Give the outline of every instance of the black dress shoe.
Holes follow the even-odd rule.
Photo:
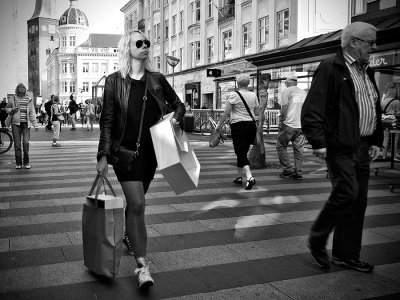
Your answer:
[[[251,190],[253,185],[257,184],[256,183],[256,181],[252,176],[248,181],[247,179],[247,183],[245,189],[247,190]]]
[[[236,184],[240,184],[241,186],[242,182],[242,177],[238,177],[232,181]]]
[[[313,262],[320,267],[324,269],[328,269],[330,268],[330,264],[329,257],[326,250],[323,248],[316,248],[312,247],[309,243],[308,247],[310,250],[310,255]]]
[[[367,272],[365,273],[371,272],[374,270],[374,266],[371,264],[357,260],[344,260],[339,258],[333,257],[332,258],[332,262],[334,265],[343,266],[361,272]]]

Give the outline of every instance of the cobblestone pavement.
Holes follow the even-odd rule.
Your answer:
[[[88,131],[78,125],[78,131],[70,131],[68,127],[63,127],[60,140],[61,148],[51,148],[51,133],[41,127],[38,132],[32,131],[30,149],[32,170],[15,170],[13,150],[0,156],[0,299],[17,299],[400,299],[400,190],[389,191],[388,185],[400,181],[400,172],[381,168],[377,177],[372,167],[369,191],[369,204],[366,214],[361,258],[376,265],[375,272],[364,274],[334,266],[328,271],[322,271],[311,263],[306,246],[306,241],[310,226],[327,198],[331,189],[322,161],[312,157],[310,150],[306,149],[304,165],[304,178],[302,182],[280,179],[278,169],[255,170],[253,174],[258,183],[250,191],[233,184],[235,157],[231,141],[212,149],[208,147],[207,139],[196,134],[188,135],[202,167],[198,189],[176,196],[158,171],[146,197],[146,221],[148,233],[148,255],[155,284],[147,294],[140,294],[136,286],[135,265],[125,248],[118,277],[112,284],[93,276],[83,264],[81,228],[82,205],[94,178],[99,128]],[[267,161],[277,161],[275,147],[267,143]],[[109,176],[118,196],[122,196],[122,191],[111,168]]]

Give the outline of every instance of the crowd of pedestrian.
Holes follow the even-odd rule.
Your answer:
[[[389,90],[382,102],[374,77],[373,70],[368,67],[369,53],[376,48],[376,28],[368,23],[356,22],[345,27],[342,32],[341,47],[334,56],[323,61],[316,70],[309,91],[305,92],[298,85],[298,78],[295,73],[287,75],[282,93],[279,130],[276,143],[276,152],[282,171],[280,178],[291,180],[303,180],[302,170],[304,145],[308,141],[315,156],[325,160],[332,187],[330,195],[311,228],[308,243],[312,260],[321,268],[328,269],[331,263],[362,272],[371,272],[375,268],[372,264],[360,260],[363,224],[367,204],[370,164],[378,155],[383,146],[387,147],[388,138],[382,127],[381,114],[400,111],[397,90]],[[93,130],[93,121],[100,119],[101,132],[97,156],[97,172],[101,177],[108,173],[108,164],[112,164],[127,201],[126,211],[124,243],[136,260],[139,288],[148,287],[154,284],[146,257],[147,235],[144,219],[145,195],[154,176],[157,164],[149,129],[167,110],[165,99],[174,112],[173,125],[180,125],[186,108],[162,74],[152,71],[149,61],[150,42],[141,31],[132,31],[123,36],[119,44],[120,70],[107,77],[103,101],[98,103],[96,108],[90,99],[78,105],[71,94],[69,105],[63,107],[57,95],[52,96],[39,110],[43,116],[42,123],[53,132],[52,147],[59,147],[60,132],[63,124],[71,124],[71,130],[76,131],[77,113],[88,131]],[[225,110],[217,125],[217,129],[229,118],[234,149],[237,159],[235,184],[242,184],[245,178],[246,190],[252,189],[256,182],[252,174],[247,154],[256,137],[257,123],[260,114],[258,96],[248,89],[250,76],[241,74],[236,77],[238,89],[230,94],[226,103]],[[19,83],[12,98],[1,103],[0,119],[3,127],[3,117],[12,116],[11,126],[14,139],[16,167],[30,169],[29,154],[30,127],[37,127],[36,115],[32,100],[26,94],[26,87]],[[133,169],[125,170],[114,166],[122,156],[123,149],[137,153]],[[328,238],[333,231],[332,259],[328,257],[326,246]],[[287,151],[290,144],[293,148],[294,160],[292,164]],[[155,89],[160,88],[158,93],[146,93]]]

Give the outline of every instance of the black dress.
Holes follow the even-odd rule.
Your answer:
[[[132,169],[130,172],[124,172],[119,169],[114,168],[115,173],[119,182],[126,181],[141,181],[149,185],[154,176],[157,165],[156,158],[150,132],[150,127],[154,125],[159,120],[160,112],[159,106],[148,91],[143,123],[139,151],[139,155],[134,161]],[[121,144],[120,145],[132,150],[136,150],[136,144],[138,136],[144,94],[146,85],[145,81],[132,79],[132,82],[129,96],[127,114],[127,121],[124,134]]]

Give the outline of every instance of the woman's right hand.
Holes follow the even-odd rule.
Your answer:
[[[101,175],[99,176],[104,177],[108,172],[108,165],[106,156],[102,156],[98,162],[96,167],[98,175]]]

